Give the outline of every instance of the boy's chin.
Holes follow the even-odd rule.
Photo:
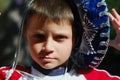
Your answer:
[[[58,69],[66,66],[62,65],[57,66],[49,65],[43,65],[45,66],[40,66],[45,69],[50,69],[50,70],[54,69]]]

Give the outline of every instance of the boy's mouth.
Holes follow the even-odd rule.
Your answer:
[[[44,62],[50,62],[54,60],[55,60],[55,58],[47,57],[38,57]]]

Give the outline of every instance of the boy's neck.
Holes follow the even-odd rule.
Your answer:
[[[53,69],[45,69],[40,66],[35,62],[32,63],[33,68],[34,68],[40,72],[46,75],[53,76],[61,75],[65,73],[66,68],[65,67],[61,67]]]

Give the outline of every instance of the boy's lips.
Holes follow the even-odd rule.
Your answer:
[[[50,62],[56,58],[48,57],[39,57],[42,61],[46,62]]]

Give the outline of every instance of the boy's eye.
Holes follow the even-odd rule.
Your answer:
[[[67,36],[59,35],[55,37],[56,40],[61,41],[65,39],[66,37]]]
[[[45,36],[42,34],[38,34],[34,35],[34,38],[42,42],[43,41],[45,40]]]

